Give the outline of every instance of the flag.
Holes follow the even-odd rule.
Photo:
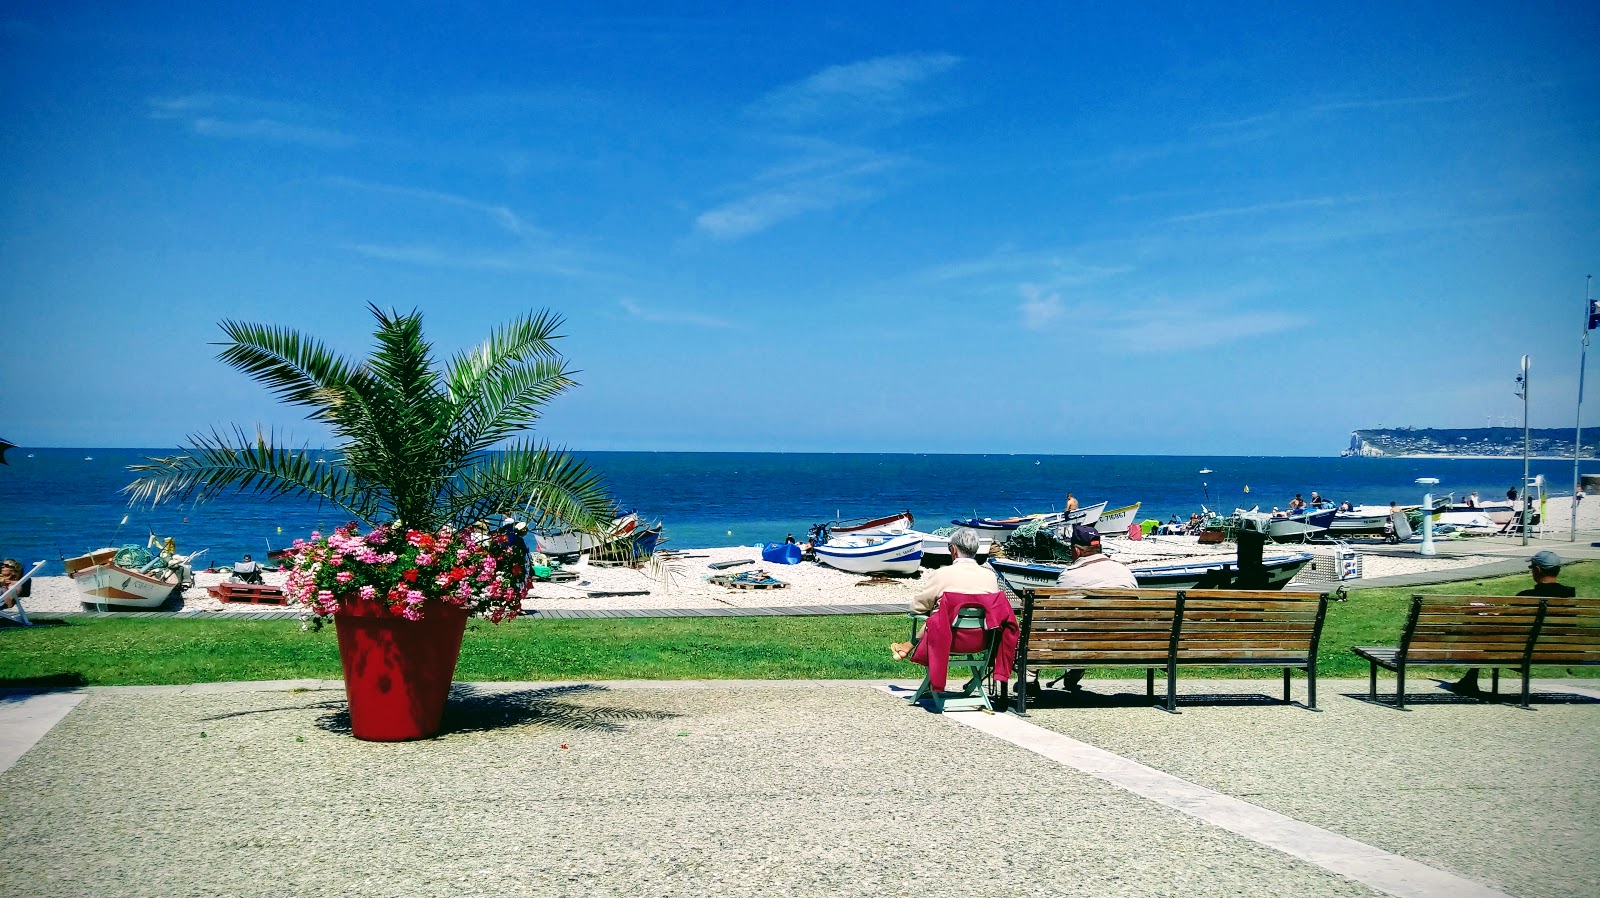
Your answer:
[[[1600,326],[1600,300],[1590,300],[1589,305],[1588,330],[1593,330]]]

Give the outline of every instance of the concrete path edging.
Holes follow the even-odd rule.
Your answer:
[[[1472,880],[1424,864],[1199,785],[1004,713],[959,712],[946,715],[953,723],[969,727],[1256,842],[1398,898],[1513,898],[1508,894]]]
[[[0,696],[0,773],[10,769],[23,755],[82,701],[86,695],[80,692],[47,692],[41,693]]]

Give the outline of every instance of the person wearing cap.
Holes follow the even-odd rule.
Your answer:
[[[1085,525],[1072,525],[1069,539],[1073,560],[1073,564],[1064,569],[1057,578],[1057,586],[1086,588],[1099,587],[1137,588],[1137,582],[1129,568],[1102,553],[1101,536],[1094,527]]]
[[[976,558],[979,552],[980,538],[976,530],[960,526],[950,535],[949,544],[952,561],[949,565],[935,569],[925,580],[925,585],[910,599],[909,610],[915,614],[932,614],[941,595],[947,592],[971,595],[983,595],[1001,591],[997,578],[991,567],[977,563]],[[902,661],[912,653],[915,645],[909,641],[890,644],[892,656]]]
[[[1085,525],[1072,525],[1069,540],[1074,563],[1061,571],[1057,579],[1057,586],[1069,588],[1137,588],[1138,584],[1131,570],[1102,552],[1101,536],[1094,527]],[[1084,669],[1067,669],[1058,682],[1068,689],[1075,689],[1085,673]],[[1032,690],[1037,688],[1033,681],[1026,687]]]
[[[1529,569],[1534,582],[1534,587],[1520,591],[1515,595],[1522,597],[1569,598],[1576,597],[1576,588],[1558,582],[1563,561],[1554,551],[1542,550],[1532,556],[1529,562]],[[1462,678],[1449,687],[1454,691],[1464,693],[1476,693],[1479,689],[1477,682],[1479,667],[1467,668]]]

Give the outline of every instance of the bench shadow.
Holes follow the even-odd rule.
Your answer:
[[[1478,705],[1501,705],[1517,708],[1520,702],[1520,693],[1516,690],[1507,691],[1503,689],[1498,695],[1485,691],[1477,695],[1463,695],[1448,691],[1414,692],[1408,689],[1405,695],[1405,707],[1418,706]],[[1532,691],[1529,697],[1529,705],[1569,705],[1600,704],[1600,699],[1585,695],[1555,691]],[[1367,704],[1394,709],[1396,697],[1392,691],[1384,692],[1381,687],[1375,699],[1364,692],[1352,692],[1340,693],[1345,697]]]
[[[500,690],[470,685],[457,685],[452,688],[438,735],[479,733],[515,728],[534,727],[576,732],[620,732],[627,723],[673,719],[684,716],[678,713],[626,707],[593,707],[565,700],[579,695],[611,691],[606,687],[590,683],[532,689]],[[342,701],[327,703],[331,711],[316,720],[314,724],[324,731],[345,735],[351,734],[348,704]]]
[[[1071,709],[1149,708],[1161,706],[1165,701],[1164,691],[1159,690],[1154,699],[1142,692],[1100,693],[1089,687],[1074,691],[1043,689],[1038,696],[1030,696],[1027,700],[1028,709]],[[1286,706],[1280,697],[1259,693],[1200,693],[1184,694],[1180,692],[1175,698],[1178,708],[1196,707]],[[1292,706],[1301,707],[1301,701],[1298,697]]]
[[[32,690],[37,689],[76,688],[87,686],[89,680],[80,672],[59,672],[50,674],[22,677],[0,677],[0,690],[11,689]]]

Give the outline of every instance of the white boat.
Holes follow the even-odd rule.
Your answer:
[[[948,564],[952,561],[949,546],[949,537],[930,534],[923,534],[922,549],[923,555],[921,563],[922,567],[940,567]],[[992,538],[980,535],[979,539],[978,558],[982,559],[991,554],[993,546]]]
[[[1344,536],[1358,534],[1383,534],[1391,519],[1391,512],[1386,506],[1358,506],[1350,511],[1339,511],[1328,526],[1330,534],[1336,536]]]
[[[1098,517],[1096,527],[1105,536],[1126,535],[1129,526],[1135,522],[1138,510],[1142,503],[1137,502],[1127,506],[1102,512]]]
[[[981,536],[987,536],[998,542],[1004,542],[1022,525],[1038,522],[1042,527],[1057,528],[1064,524],[1081,524],[1087,526],[1097,526],[1108,503],[1103,501],[1094,505],[1081,507],[1070,514],[1059,512],[1035,514],[1002,519],[985,518],[953,519],[952,524],[977,530]]]
[[[1230,554],[1192,557],[1185,559],[1128,564],[1140,588],[1161,589],[1192,589],[1205,579],[1237,574],[1238,556]],[[1001,584],[1009,589],[1054,586],[1059,575],[1067,565],[1006,559],[992,559],[989,564],[1003,579]],[[1266,590],[1281,590],[1314,557],[1308,553],[1296,553],[1264,555],[1262,562],[1267,579]]]
[[[831,521],[827,526],[829,535],[840,537],[855,535],[860,536],[874,536],[893,535],[910,532],[914,519],[909,511],[865,521]]]
[[[1480,510],[1468,511],[1461,511],[1451,510],[1434,515],[1434,525],[1451,525],[1462,528],[1477,530],[1495,530],[1499,527],[1488,514]]]
[[[606,530],[603,538],[597,538],[595,534],[573,529],[540,531],[534,534],[538,551],[550,556],[571,556],[631,536],[639,529],[639,518],[636,511],[615,518]]]
[[[97,610],[109,610],[113,608],[146,609],[159,608],[176,594],[193,585],[193,577],[189,562],[194,556],[175,556],[168,563],[149,570],[143,570],[149,560],[155,557],[138,546],[127,546],[120,550],[107,547],[64,561],[67,574],[81,594],[83,606]],[[124,564],[116,563],[120,554]]]
[[[1449,509],[1450,512],[1479,512],[1485,514],[1495,526],[1501,526],[1511,522],[1516,516],[1516,508],[1514,504],[1508,501],[1495,501],[1493,502],[1481,502],[1474,506],[1470,506],[1464,503],[1453,504]]]
[[[843,571],[859,574],[894,573],[906,574],[913,573],[921,566],[925,534],[914,532],[896,535],[872,536],[857,535],[834,538],[815,546],[813,550],[818,560]]]

